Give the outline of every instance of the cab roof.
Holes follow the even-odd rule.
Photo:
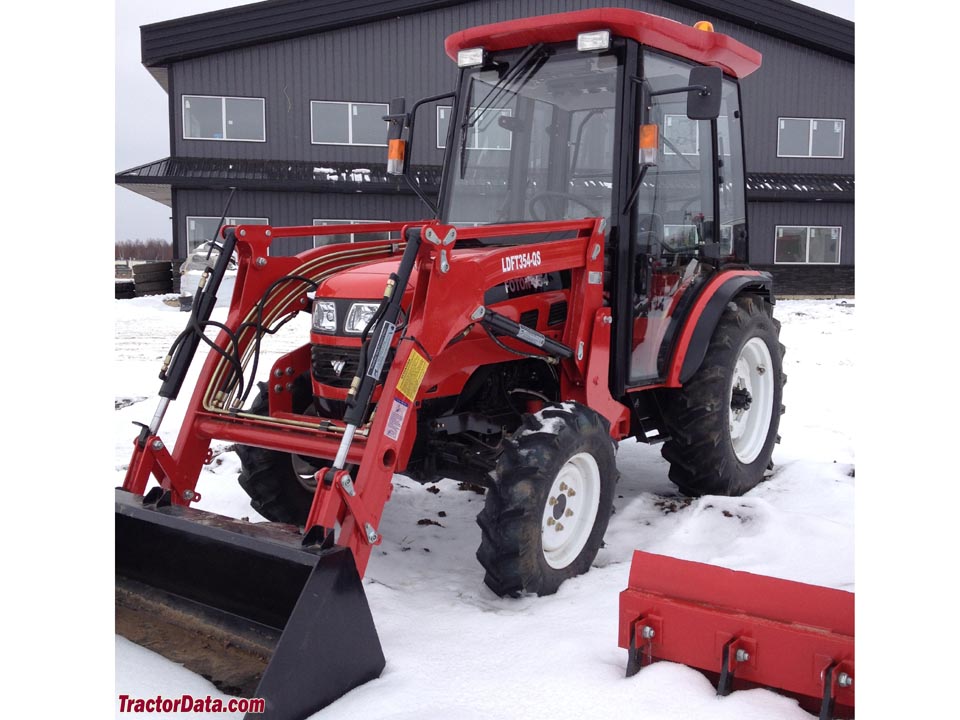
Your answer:
[[[669,19],[635,10],[603,8],[531,17],[474,27],[448,36],[445,42],[445,50],[452,59],[456,59],[459,50],[483,46],[489,52],[525,47],[542,42],[552,43],[576,40],[577,34],[608,28],[612,35],[635,39],[641,44],[686,58],[701,64],[718,67],[728,74],[738,78],[746,77],[760,67],[762,57],[760,53],[725,34],[700,30]]]

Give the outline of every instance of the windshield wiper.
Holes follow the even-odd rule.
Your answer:
[[[465,119],[460,128],[460,150],[459,154],[460,174],[460,179],[464,179],[466,168],[465,164],[467,144],[467,131],[475,125],[483,115],[488,106],[499,101],[504,94],[509,91],[514,95],[521,90],[539,69],[549,54],[542,42],[529,48],[518,58],[517,62],[487,93],[479,103],[466,113]],[[511,86],[516,82],[516,87],[511,90]]]

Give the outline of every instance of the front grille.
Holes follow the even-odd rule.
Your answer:
[[[562,324],[566,321],[567,313],[567,301],[559,301],[551,305],[549,311],[547,323],[548,326],[552,326]]]
[[[360,355],[360,348],[322,345],[311,345],[311,352],[313,377],[321,384],[338,388],[348,388],[357,372]],[[395,353],[395,348],[391,348],[387,354],[378,382],[383,382],[390,369]],[[334,363],[344,362],[338,375]]]
[[[538,310],[534,309],[521,313],[519,320],[519,324],[535,330],[538,322]]]
[[[359,362],[360,348],[319,345],[312,345],[311,349],[312,367],[313,376],[319,383],[336,388],[345,388],[349,387],[356,373]],[[338,374],[334,364],[344,363]]]

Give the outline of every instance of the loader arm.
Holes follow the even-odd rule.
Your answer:
[[[210,441],[215,438],[286,450],[307,448],[322,456],[340,442],[337,427],[322,432],[291,419],[269,421],[240,412],[241,386],[230,361],[215,349],[211,349],[204,363],[174,449],[169,452],[155,432],[137,437],[122,489],[142,496],[152,475],[171,496],[172,503],[183,505],[200,500],[195,486],[203,464],[209,462]],[[309,291],[325,278],[341,270],[370,261],[395,257],[404,247],[394,240],[319,247],[292,257],[270,257],[267,250],[274,239],[341,233],[346,226],[272,228],[267,226],[242,226],[223,230],[236,233],[239,262],[237,278],[224,330],[220,331],[214,343],[223,352],[233,352],[244,368],[256,361],[258,339],[288,317],[309,307]],[[278,402],[289,407],[290,377],[295,369],[302,371],[308,367],[308,358],[295,352],[277,364],[283,382],[270,383]],[[405,226],[402,222],[364,225],[365,232],[401,232]],[[166,359],[161,379],[176,355]],[[227,331],[237,338],[236,347]]]
[[[373,417],[368,430],[356,479],[343,472],[327,476],[328,482],[321,482],[324,472],[318,473],[317,489],[306,524],[307,534],[315,527],[329,529],[339,522],[341,530],[336,543],[352,549],[360,574],[364,572],[372,547],[381,542],[377,530],[383,508],[391,494],[393,473],[406,466],[415,440],[417,405],[422,392],[420,385],[430,363],[449,343],[485,316],[484,293],[493,285],[530,275],[532,262],[540,274],[568,270],[574,275],[572,286],[579,291],[562,341],[574,351],[569,360],[560,361],[562,397],[589,403],[605,412],[612,428],[618,431],[626,427],[629,411],[609,395],[607,366],[597,367],[583,351],[596,333],[595,324],[606,328],[609,342],[609,309],[603,307],[602,284],[604,221],[599,219],[582,220],[462,229],[436,224],[427,225],[415,268],[417,277],[414,297]],[[456,256],[452,252],[457,241],[549,233],[576,233],[568,239],[496,248],[479,254]]]

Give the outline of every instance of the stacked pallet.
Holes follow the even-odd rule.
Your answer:
[[[163,262],[152,262],[135,265],[133,269],[135,293],[137,297],[149,295],[164,294],[173,292],[172,262],[168,261]]]

